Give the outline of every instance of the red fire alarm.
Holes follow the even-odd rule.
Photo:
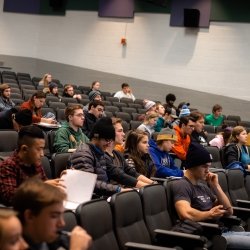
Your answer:
[[[125,38],[121,38],[121,43],[123,46],[127,45],[127,39]]]

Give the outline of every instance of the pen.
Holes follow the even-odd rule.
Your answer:
[[[71,236],[71,232],[70,232],[63,230],[58,230],[58,234],[65,235],[70,237]]]

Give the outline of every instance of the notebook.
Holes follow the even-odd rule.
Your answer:
[[[95,174],[82,171],[78,170],[68,169],[66,174],[65,174],[60,178],[64,180],[64,184],[66,187],[67,197],[67,201],[65,201],[64,206],[67,209],[75,210],[79,204],[91,200],[97,177],[97,175]]]

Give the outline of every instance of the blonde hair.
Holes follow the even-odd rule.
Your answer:
[[[48,87],[49,83],[47,79],[48,76],[53,76],[49,73],[45,73],[47,74],[44,74],[43,78],[41,79],[39,83],[41,83],[45,86],[43,87]]]
[[[153,113],[146,114],[145,119],[144,117],[144,122],[142,123],[147,124],[148,123],[150,119],[157,118],[160,116],[155,112],[151,112]]]
[[[243,131],[247,131],[246,130],[243,126],[237,126],[233,128],[232,133],[229,139],[229,142],[232,143],[238,143],[237,135],[238,137]]]

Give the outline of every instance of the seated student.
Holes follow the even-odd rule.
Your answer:
[[[28,246],[22,236],[22,228],[21,224],[19,220],[16,216],[16,212],[10,209],[5,208],[1,208],[0,211],[0,242],[1,250],[23,250],[28,249]]]
[[[190,110],[189,109],[190,103],[184,102],[180,102],[178,106],[177,105],[176,114],[179,118],[180,116],[180,114],[183,107],[185,105],[184,111],[182,112],[184,112],[184,116],[187,115],[189,115],[190,114]],[[189,111],[189,114],[188,113]]]
[[[174,161],[169,154],[177,138],[174,130],[167,128],[165,128],[160,131],[157,136],[156,143],[152,140],[150,140],[149,145],[150,145],[149,150],[150,155],[156,167],[156,172],[155,176],[161,178],[172,176],[182,177],[183,175],[183,171],[181,170],[176,166],[175,165]]]
[[[41,110],[43,105],[44,105],[46,97],[46,94],[41,91],[36,91],[38,92],[34,93],[28,101],[22,103],[20,108],[21,110],[26,109],[28,109],[32,111],[32,121],[33,123],[37,123],[42,122],[52,124],[50,123],[55,123],[55,120],[52,118],[46,118],[42,117],[42,112]]]
[[[218,104],[215,104],[212,109],[212,114],[210,114],[206,116],[205,117],[205,124],[211,125],[214,126],[219,126],[223,124],[224,118],[222,114],[222,106]]]
[[[158,117],[156,123],[154,127],[155,132],[160,132],[161,129],[164,128],[165,122],[165,114],[166,114],[164,106],[160,103],[157,103],[156,108],[156,112],[158,115]]]
[[[59,179],[47,180],[44,170],[41,164],[41,159],[44,155],[45,140],[43,131],[39,127],[30,125],[32,126],[25,126],[21,128],[18,134],[17,149],[13,154],[13,155],[0,162],[0,202],[8,206],[12,204],[12,200],[15,192],[19,185],[27,179],[35,175],[45,182],[59,187],[63,187]]]
[[[54,148],[56,152],[71,152],[75,151],[76,147],[82,143],[85,143],[89,141],[89,140],[85,134],[83,133],[81,129],[83,125],[84,121],[84,115],[82,106],[75,104],[77,105],[68,106],[65,110],[65,112],[66,122],[62,123],[62,126],[56,132],[54,142]]]
[[[52,82],[49,84],[49,93],[53,96],[57,97],[59,100],[60,102],[62,97],[59,95],[58,89],[58,85],[56,83]]]
[[[115,130],[112,124],[111,118],[103,117],[96,122],[91,131],[90,136],[90,142],[85,144],[81,144],[71,156],[71,163],[73,168],[88,172],[97,174],[97,179],[95,189],[95,193],[98,195],[103,195],[108,196],[114,193],[126,190],[119,185],[111,184],[109,179],[113,179],[117,180],[117,176],[115,176],[117,167],[113,165],[107,165],[107,161],[105,158],[105,152],[110,144],[115,138]]]
[[[96,81],[92,82],[90,89],[87,93],[88,96],[90,92],[93,91],[97,91],[101,93],[100,91],[101,83],[99,81]]]
[[[247,133],[245,128],[241,126],[237,126],[233,128],[231,136],[229,140],[229,144],[226,147],[224,151],[224,160],[226,168],[231,168],[235,167],[240,164],[243,168],[250,170],[250,158],[248,148],[246,145],[247,139]]]
[[[85,230],[79,226],[75,226],[68,236],[61,235],[60,232],[65,225],[63,214],[64,214],[64,208],[63,203],[66,198],[66,194],[62,190],[47,184],[36,178],[32,178],[21,184],[16,193],[13,200],[13,207],[17,212],[23,226],[23,236],[28,243],[31,249],[40,249],[53,250],[57,249],[82,250],[86,250],[90,247],[92,240]]]
[[[137,130],[142,130],[140,131],[147,132],[147,134],[148,132],[150,139],[152,135],[155,131],[154,127],[155,127],[158,117],[159,117],[157,113],[150,113],[152,114],[147,114],[144,119],[144,122],[139,126],[138,126]]]
[[[204,146],[208,146],[206,131],[205,133],[204,128],[204,116],[201,112],[197,111],[194,111],[190,113],[190,117],[192,117],[193,118],[195,122],[195,126],[193,131],[191,135],[191,141],[199,143]]]
[[[173,127],[178,126],[180,122],[180,118],[183,117],[188,116],[190,115],[190,111],[187,105],[185,103],[181,108],[179,114],[179,119],[176,119],[173,123]]]
[[[103,102],[99,101],[96,100],[89,103],[88,112],[86,112],[84,113],[85,117],[85,121],[83,126],[82,129],[84,133],[87,137],[89,137],[92,129],[94,125],[97,121],[99,119],[103,116],[104,109],[104,105]]]
[[[7,129],[11,130],[14,129],[15,131],[19,131],[22,126],[32,125],[32,114],[31,110],[27,109],[21,110],[18,111],[16,108],[12,108],[12,109],[0,112],[0,129]]]
[[[227,145],[228,145],[229,141],[229,139],[231,136],[232,131],[232,127],[228,127],[228,126],[224,124],[223,126],[222,124],[222,132],[219,132],[209,143],[210,146],[215,146],[219,148],[220,149]]]
[[[182,179],[173,183],[173,201],[178,215],[181,220],[189,219],[195,221],[203,221],[212,220],[216,221],[223,216],[229,216],[233,214],[233,209],[231,203],[219,184],[217,175],[208,171],[212,161],[212,157],[204,147],[197,143],[192,143],[189,148],[186,161],[186,170]],[[238,232],[228,231],[221,234],[226,239],[228,249],[249,249],[250,243],[250,232]],[[208,185],[203,184],[205,180]]]
[[[45,87],[43,89],[44,94],[45,93],[49,93],[50,92],[49,87],[49,85],[52,81],[52,75],[48,73],[47,73],[45,74],[44,74],[43,78],[40,80],[38,85],[41,86]]]
[[[156,111],[156,103],[153,101],[148,100],[144,100],[144,107],[146,110],[146,115],[148,114],[155,113]]]
[[[5,83],[0,85],[0,112],[3,111],[8,110],[12,108],[14,108],[15,105],[13,101],[10,99],[11,95],[11,87],[7,84]]]
[[[185,116],[180,118],[180,122],[178,126],[174,126],[174,129],[176,133],[177,139],[172,149],[172,152],[176,154],[177,157],[183,161],[187,158],[186,157],[187,152],[191,139],[190,137],[195,127],[195,122],[193,118],[189,116]]]
[[[75,94],[74,91],[73,85],[69,84],[66,84],[64,87],[63,95],[61,96],[65,97],[74,98],[78,100],[81,100],[82,98],[80,94]]]
[[[130,84],[124,83],[121,86],[122,90],[121,91],[117,91],[114,96],[115,97],[116,97],[120,100],[122,98],[129,98],[133,100],[133,101],[135,100],[135,96],[132,93],[132,91],[129,85]]]
[[[102,101],[102,97],[100,92],[98,91],[90,91],[88,95],[89,97],[89,101],[91,102],[96,100],[97,101]],[[84,106],[84,111],[88,111],[89,105],[89,103]]]
[[[114,149],[114,146],[117,144],[121,145],[124,141],[125,133],[123,132],[122,121],[121,119],[117,118],[113,118],[112,120],[114,128],[115,128],[115,141],[111,142],[108,146],[106,150],[106,159],[107,159],[113,163],[116,167],[122,169],[126,174],[127,175],[123,175],[125,180],[125,184],[127,181],[127,186],[135,187],[139,188],[146,185],[153,184],[154,182],[145,176],[137,172],[135,168],[131,167],[128,166],[123,156],[119,152]]]
[[[175,111],[175,113],[177,108],[174,106],[174,102],[176,101],[176,96],[174,94],[170,93],[166,95],[166,104],[164,104],[164,108],[166,109],[168,108]]]
[[[147,177],[148,178],[155,176],[156,169],[154,164],[149,154],[148,134],[145,132],[138,130],[134,131],[130,131],[127,136],[125,143],[125,148],[124,157],[129,167],[135,168],[137,172]]]

